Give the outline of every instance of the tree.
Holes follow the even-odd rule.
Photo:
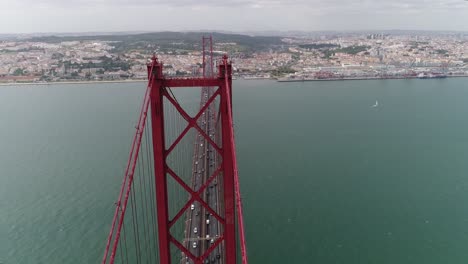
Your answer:
[[[20,68],[17,68],[13,73],[14,76],[20,76],[24,75],[24,69]]]

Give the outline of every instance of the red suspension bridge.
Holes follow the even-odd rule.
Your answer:
[[[235,264],[239,260],[245,264],[247,260],[242,208],[239,185],[233,126],[232,107],[232,67],[226,55],[214,66],[212,37],[203,37],[203,53],[202,76],[190,78],[170,78],[163,75],[163,64],[154,55],[148,67],[148,83],[118,199],[102,263],[155,263],[166,264],[175,263],[198,264],[212,263]],[[199,87],[200,95],[196,96],[199,103],[193,104],[193,98],[186,100],[178,96],[176,87]]]

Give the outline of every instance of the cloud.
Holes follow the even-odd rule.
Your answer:
[[[84,8],[107,7],[111,8],[140,7],[144,6],[151,7],[194,8],[213,8],[222,9],[228,8],[247,9],[251,8],[260,9],[294,9],[305,8],[316,12],[337,13],[344,12],[359,13],[374,12],[378,13],[387,12],[405,13],[412,12],[419,12],[423,10],[442,11],[453,11],[461,9],[468,10],[468,2],[463,0],[65,0],[44,0],[40,1],[30,0],[15,0],[14,4],[26,7],[34,6],[52,8]],[[1,6],[7,6],[11,4],[9,0],[0,0]]]
[[[384,0],[318,0],[69,0],[65,1],[61,0],[44,0],[40,1],[28,0],[17,0],[14,2],[26,5],[36,4],[52,6],[90,6],[101,5],[114,6],[118,5],[122,6],[135,5],[161,5],[177,7],[203,6],[212,7],[242,7],[261,6],[266,8],[271,7],[298,7],[321,8],[325,7],[330,8],[341,8],[349,6],[354,6],[364,8],[376,8],[397,7],[418,8],[430,6],[435,7],[439,6],[452,7],[466,6],[466,1],[462,0]],[[1,2],[12,2],[8,0],[2,0]]]
[[[385,29],[468,30],[468,1],[461,0],[266,0],[71,0],[0,0],[0,32],[25,31],[63,31],[130,30],[195,30],[200,29],[245,30],[342,30]],[[148,23],[148,18],[155,18],[158,23]]]

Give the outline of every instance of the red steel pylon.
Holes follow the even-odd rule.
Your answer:
[[[176,263],[176,260],[171,260],[170,253],[170,244],[173,244],[195,263],[203,264],[209,255],[220,243],[224,241],[223,258],[226,264],[236,264],[236,258],[236,185],[237,168],[234,155],[231,100],[232,100],[232,67],[225,56],[219,67],[217,77],[174,79],[176,78],[166,78],[163,74],[163,65],[155,57],[148,67],[149,75],[153,77],[150,84],[151,88],[150,99],[156,186],[156,202],[158,222],[159,248],[161,263]],[[191,128],[195,128],[204,138],[222,157],[220,166],[199,190],[194,190],[189,186],[165,163],[165,159]],[[212,214],[223,227],[223,232],[216,241],[200,256],[195,256],[178,240],[170,232],[171,227],[195,201],[201,204],[206,210]],[[193,118],[189,116],[167,90],[171,87],[207,87],[210,86],[218,88]],[[202,115],[217,95],[221,99],[219,104],[221,121],[222,147],[218,146],[197,123],[198,118]],[[164,96],[173,105],[188,123],[188,125],[171,146],[165,146],[164,127]],[[224,198],[224,215],[220,214],[211,208],[200,196],[210,182],[220,173],[224,174],[221,188]],[[176,182],[190,194],[190,198],[178,212],[173,219],[169,219],[168,209],[169,203],[167,191],[167,177],[173,177]]]
[[[147,67],[149,81],[130,155],[111,229],[102,263],[109,263],[113,264],[115,259],[133,180],[136,164],[147,117],[151,118],[151,135],[153,147],[154,171],[156,204],[152,208],[157,211],[158,248],[159,264],[167,264],[180,262],[182,256],[178,257],[173,255],[171,260],[171,246],[179,249],[189,263],[204,264],[217,247],[222,248],[220,258],[227,264],[236,264],[237,247],[236,236],[236,219],[239,230],[241,258],[243,264],[247,264],[247,260],[242,209],[240,194],[234,138],[232,114],[232,67],[226,56],[219,62],[217,76],[213,76],[212,40],[210,36],[209,40],[210,48],[210,66],[206,68],[205,49],[205,37],[203,41],[203,58],[204,78],[167,78],[163,73],[163,63],[153,56],[152,61]],[[191,129],[195,129],[204,140],[220,157],[218,166],[198,189],[193,188],[182,179],[167,163],[167,158]],[[221,227],[218,236],[207,245],[200,254],[194,254],[187,248],[187,244],[180,241],[171,233],[171,229],[185,213],[196,202],[215,219]],[[192,118],[178,102],[170,89],[178,87],[213,87],[213,91],[198,112]],[[187,123],[185,128],[170,145],[166,145],[165,124],[165,103],[172,105]],[[208,108],[212,110],[214,102],[219,99],[218,109],[219,135],[219,142],[215,142],[207,132],[199,126],[198,121]],[[188,199],[181,208],[177,208],[176,212],[172,218],[169,213],[168,182],[170,176],[173,182],[190,194]],[[219,175],[223,175],[217,188],[223,199],[221,211],[214,209],[202,198],[203,194]]]

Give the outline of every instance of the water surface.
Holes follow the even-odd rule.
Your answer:
[[[466,78],[437,80],[395,80],[280,83],[269,81],[234,81],[234,112],[238,157],[244,205],[250,263],[465,263],[468,258],[468,88]],[[132,137],[145,85],[141,83],[106,84],[69,84],[0,87],[0,264],[98,263],[101,259]],[[377,99],[380,106],[372,108]]]

